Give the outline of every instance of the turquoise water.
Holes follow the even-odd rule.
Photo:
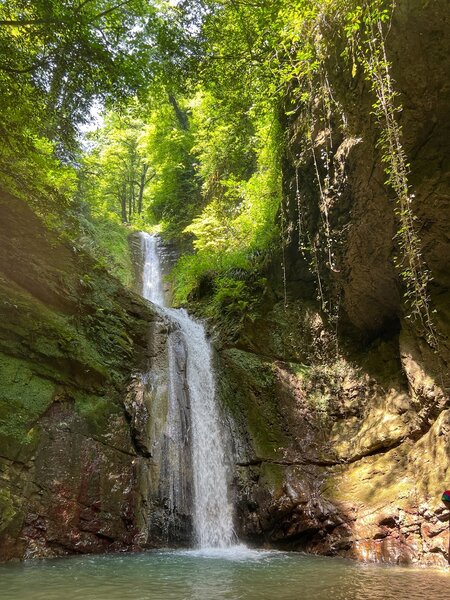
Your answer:
[[[450,590],[450,573],[444,572],[359,564],[345,560],[288,553],[250,551],[244,548],[235,548],[225,551],[191,551],[153,552],[142,554],[66,558],[0,565],[0,600],[225,600],[437,600],[441,600]]]

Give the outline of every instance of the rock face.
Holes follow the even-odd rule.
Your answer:
[[[235,487],[239,533],[250,542],[376,561],[444,565],[448,562],[449,515],[439,499],[450,483],[449,320],[449,176],[449,100],[450,42],[445,2],[397,2],[386,45],[402,107],[401,120],[404,148],[411,166],[410,182],[415,195],[413,206],[423,257],[434,278],[429,289],[438,344],[431,348],[422,329],[409,316],[403,299],[404,285],[393,260],[400,256],[392,190],[387,189],[379,149],[376,144],[381,131],[370,110],[374,99],[362,72],[353,76],[341,59],[342,40],[331,38],[328,71],[335,111],[324,119],[319,100],[313,104],[314,129],[312,139],[321,186],[328,175],[339,193],[328,196],[328,240],[311,143],[302,136],[308,117],[300,107],[287,124],[291,140],[284,162],[287,307],[282,299],[283,284],[279,267],[271,269],[272,296],[265,299],[266,310],[258,322],[248,326],[233,347],[220,348],[219,365],[222,400],[233,416],[235,447]],[[329,173],[321,158],[330,152],[329,139],[332,143]],[[346,128],[341,127],[342,119],[336,107],[346,115]]]
[[[161,326],[160,318],[136,296],[126,290],[88,256],[64,243],[44,226],[24,203],[3,193],[0,200],[0,559],[138,549],[146,539],[142,470],[149,469],[151,458],[130,424],[132,417],[124,401],[132,373],[141,371],[148,364],[150,330]]]
[[[151,327],[150,354],[143,377],[136,379],[129,391],[126,402],[127,411],[131,418],[131,430],[143,456],[148,458],[139,462],[139,488],[142,499],[139,518],[141,525],[141,543],[148,547],[166,547],[189,546],[192,541],[192,485],[193,479],[191,459],[190,424],[189,412],[190,406],[190,395],[185,380],[187,354],[183,338],[173,329],[173,325],[163,321]],[[175,388],[173,397],[168,391],[171,385]],[[173,372],[169,374],[169,364],[173,364]],[[169,333],[171,341],[168,346]]]
[[[436,416],[430,417],[423,399],[412,395],[398,356],[398,340],[376,341],[368,348],[336,359],[327,358],[325,337],[329,333],[317,313],[300,302],[289,306],[277,305],[258,328],[259,344],[250,343],[250,338],[244,339],[245,347],[220,349],[219,356],[220,390],[224,406],[230,414],[235,457],[234,482],[238,533],[250,543],[374,561],[444,565],[447,560],[449,516],[439,498],[449,478],[450,431],[448,424],[450,412],[443,406]],[[279,341],[298,328],[303,332],[297,347],[286,347],[283,359]],[[323,339],[319,357],[313,339]]]

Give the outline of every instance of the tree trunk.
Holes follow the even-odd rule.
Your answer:
[[[130,223],[132,219],[132,197],[131,190],[128,195],[128,219]]]
[[[136,207],[135,188],[135,184],[134,180],[132,180],[130,186],[131,205],[132,207],[132,214],[135,215],[136,211]]]
[[[148,170],[148,166],[147,164],[143,164],[140,179],[139,185],[138,200],[138,212],[139,216],[142,212],[143,204],[143,195],[146,182],[146,175]]]
[[[125,224],[126,223],[128,222],[127,215],[127,202],[126,195],[123,190],[120,196],[121,208],[121,212],[122,220]]]
[[[169,93],[168,96],[169,101],[173,108],[177,119],[181,129],[188,132],[189,126],[188,117],[185,111],[181,109],[176,99],[173,95]]]

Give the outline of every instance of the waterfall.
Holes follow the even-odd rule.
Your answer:
[[[192,319],[184,309],[165,308],[165,304],[157,242],[157,237],[141,232],[143,255],[143,297],[158,305],[171,325],[168,343],[169,355],[168,373],[169,381],[169,397],[166,436],[169,441],[166,447],[168,471],[166,478],[169,482],[169,509],[173,510],[186,500],[189,484],[183,480],[185,473],[179,468],[183,460],[183,453],[189,450],[192,469],[192,511],[194,532],[197,544],[202,548],[231,546],[233,539],[232,508],[228,498],[225,447],[215,389],[215,383],[212,365],[212,351],[202,324]],[[182,346],[184,360],[180,360]]]
[[[143,287],[142,294],[144,298],[163,308],[165,304],[164,294],[162,284],[161,270],[157,246],[157,239],[155,236],[140,232],[140,236],[142,245],[143,271]]]

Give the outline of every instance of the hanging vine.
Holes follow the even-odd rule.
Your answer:
[[[359,7],[348,15],[346,32],[352,48],[352,54],[362,66],[376,99],[372,110],[381,127],[379,146],[383,153],[382,160],[387,178],[387,184],[394,190],[396,197],[395,213],[398,219],[399,227],[396,236],[402,255],[395,261],[405,285],[405,298],[410,310],[408,318],[418,319],[424,329],[427,340],[433,347],[437,347],[437,337],[432,318],[428,288],[432,276],[422,256],[421,243],[415,223],[417,218],[413,211],[413,207],[415,196],[409,183],[410,167],[402,142],[402,131],[397,116],[402,110],[391,74],[391,65],[387,57],[383,24],[390,23],[391,13],[380,0]],[[391,3],[391,10],[395,9],[395,2]]]
[[[292,112],[296,112],[301,107],[303,118],[304,136],[308,141],[305,155],[310,157],[318,192],[318,201],[317,205],[320,223],[317,233],[313,235],[308,228],[308,210],[304,207],[299,187],[298,164],[296,168],[296,183],[295,198],[297,209],[298,248],[309,263],[311,272],[315,274],[317,295],[322,311],[326,314],[329,321],[337,328],[341,291],[339,282],[325,278],[323,272],[324,268],[335,274],[340,271],[337,261],[336,248],[338,235],[333,225],[330,214],[339,199],[343,173],[339,173],[335,170],[332,119],[335,114],[342,116],[342,110],[334,98],[325,65],[326,43],[321,30],[324,17],[323,6],[320,11],[309,14],[311,20],[303,22],[304,29],[296,40],[294,47],[289,52],[291,69],[298,88],[294,97],[299,106]],[[317,143],[317,131],[320,131],[321,142]]]
[[[398,223],[398,230],[395,236],[400,252],[395,262],[405,286],[405,301],[408,308],[407,317],[420,323],[431,346],[437,347],[437,336],[433,322],[428,288],[432,277],[423,257],[413,208],[415,196],[409,183],[410,167],[402,142],[402,130],[397,118],[402,109],[391,73],[391,65],[387,57],[385,38],[395,6],[395,0],[376,0],[360,2],[353,0],[324,0],[306,9],[304,3],[298,3],[296,17],[287,28],[286,38],[290,44],[286,54],[286,79],[297,86],[297,106],[293,113],[301,106],[306,119],[307,136],[319,193],[319,208],[327,268],[332,272],[338,271],[334,249],[335,241],[330,223],[330,210],[339,199],[339,183],[333,175],[333,163],[332,116],[342,116],[342,110],[334,100],[327,68],[328,53],[327,32],[341,30],[349,43],[344,54],[350,64],[352,77],[355,77],[360,67],[374,94],[373,113],[380,127],[378,146],[382,152],[382,160],[388,184],[395,194],[395,213]],[[320,241],[310,239],[307,243],[298,242],[300,248],[310,247],[312,270],[317,273]],[[323,148],[319,151],[314,139],[316,125],[322,126]],[[319,279],[318,286],[321,305],[326,306],[323,282]],[[305,236],[305,216],[299,216],[299,236]],[[340,124],[344,132],[347,126],[344,114]],[[297,175],[296,201],[300,207]]]

